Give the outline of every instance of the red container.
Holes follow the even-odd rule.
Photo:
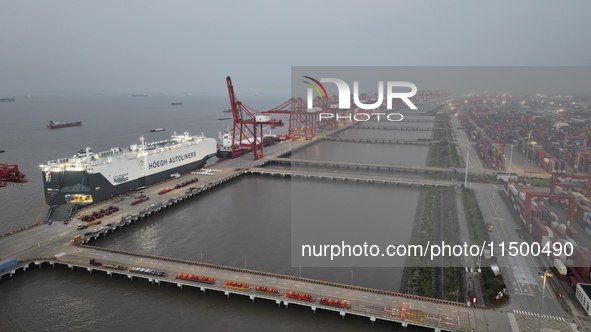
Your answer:
[[[556,228],[555,226],[554,232],[555,236],[559,238],[564,239],[566,238],[566,232],[561,228],[563,227],[558,226]]]
[[[585,207],[578,202],[576,204],[576,210],[574,218],[577,223],[583,227],[584,227],[584,212],[586,212]]]
[[[551,269],[555,277],[556,276],[559,280],[564,281],[565,281],[567,277],[564,275],[560,274],[558,270],[553,266],[552,265]]]
[[[536,223],[536,232],[535,237],[537,242],[541,245],[542,243],[542,237],[548,235],[547,229],[544,226],[544,225],[540,223]]]
[[[590,274],[591,264],[591,259],[583,249],[579,249],[576,253],[575,258],[575,270],[579,273],[581,277],[584,277],[589,278]]]
[[[571,287],[572,287],[573,291],[576,291],[576,289],[578,282],[577,278],[573,276],[572,276],[567,277],[567,278]]]
[[[578,240],[578,233],[574,228],[573,226],[567,226],[566,230],[566,234],[571,238],[576,241]]]
[[[567,274],[569,274],[575,277],[577,280],[582,278],[578,271],[574,268],[570,267],[571,268],[567,267]]]

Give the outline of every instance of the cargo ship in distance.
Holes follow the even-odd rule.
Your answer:
[[[170,140],[148,143],[141,137],[141,144],[134,144],[127,148],[112,148],[108,151],[93,153],[89,147],[80,151],[72,157],[48,161],[46,165],[41,165],[46,202],[49,206],[57,206],[65,204],[93,204],[104,201],[125,193],[169,179],[173,173],[187,173],[203,166],[208,159],[216,155],[217,143],[215,139],[202,136],[192,136],[186,132],[182,135],[173,135]]]
[[[81,126],[81,121],[70,123],[62,123],[58,122],[50,121],[48,125],[47,126],[48,129],[55,129],[64,128],[68,127]]]
[[[130,96],[135,97],[146,97],[149,95],[145,94],[133,94]]]
[[[15,98],[0,98],[0,102],[15,102]]]

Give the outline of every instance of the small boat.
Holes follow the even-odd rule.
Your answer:
[[[165,131],[165,129],[163,128],[157,128],[155,129],[151,129],[150,132],[156,132]]]
[[[135,97],[146,97],[149,95],[145,94],[133,94],[130,96]]]
[[[230,120],[233,118],[229,117],[225,117],[227,118],[220,118],[217,120]]]
[[[227,107],[222,111],[225,113],[230,113],[233,111],[229,108]]]
[[[170,104],[173,105],[182,105],[182,102],[175,102],[177,103],[174,102]]]
[[[6,151],[4,150],[0,150],[0,153],[4,153]]]

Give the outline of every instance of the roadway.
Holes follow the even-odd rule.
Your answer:
[[[318,160],[295,159],[291,158],[266,158],[264,161],[282,164],[287,163],[294,165],[294,164],[307,165],[340,167],[365,168],[367,169],[372,168],[388,170],[396,170],[394,169],[438,172],[454,172],[454,168],[420,166],[402,165],[391,164],[373,163],[349,162],[338,161]]]
[[[494,230],[488,233],[491,241],[495,244],[495,254],[512,301],[502,309],[517,311],[520,318],[527,320],[526,316],[538,315],[542,294],[542,280],[537,273],[545,267],[539,258],[530,255],[526,256],[518,255],[512,258],[507,254],[508,242],[526,243],[527,240],[519,238],[516,227],[522,223],[518,222],[501,195],[504,195],[503,186],[478,184],[470,184],[469,187],[474,190],[485,221],[493,224]],[[547,285],[544,300],[543,314],[548,318],[544,318],[557,330],[570,331],[570,326],[563,320],[570,319],[571,315],[565,311],[551,288]],[[501,256],[498,244],[505,241],[505,256]],[[530,312],[523,308],[533,308],[534,312]],[[516,322],[523,323],[521,320]],[[527,232],[522,230],[523,234]]]
[[[298,170],[282,168],[276,168],[264,167],[266,168],[252,169],[250,173],[273,174],[277,174],[301,177],[318,177],[353,180],[361,180],[375,182],[396,182],[402,184],[410,183],[417,184],[421,184],[437,186],[452,186],[456,183],[452,181],[423,178],[403,177],[399,177],[382,174],[369,174],[361,172],[333,171],[335,169],[319,170],[310,169],[304,170]]]
[[[46,249],[32,248],[26,255],[30,257],[52,257],[60,262],[81,265],[88,265],[89,258],[95,258],[103,263],[124,265],[130,267],[139,267],[168,272],[168,277],[157,277],[176,284],[176,273],[187,273],[215,277],[217,287],[221,287],[226,280],[248,283],[252,286],[261,285],[277,288],[280,292],[293,291],[311,294],[314,298],[327,297],[350,301],[352,311],[383,318],[400,319],[400,310],[403,303],[407,303],[407,311],[414,310],[417,314],[414,319],[406,319],[409,324],[416,323],[453,331],[508,331],[511,326],[506,314],[498,312],[414,299],[386,294],[381,294],[344,287],[316,283],[289,276],[281,277],[274,275],[263,275],[242,270],[218,268],[165,260],[75,246],[70,244],[63,243],[55,247]],[[119,273],[129,274],[126,270]],[[303,301],[301,305],[310,305]]]

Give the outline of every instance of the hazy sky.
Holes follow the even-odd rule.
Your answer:
[[[257,1],[135,1],[25,1],[0,0],[0,91],[19,90],[106,90],[225,93],[225,77],[230,75],[241,92],[283,92],[289,94],[291,66],[349,65],[366,66],[413,66],[570,65],[591,65],[591,44],[589,40],[591,4],[587,1],[390,1]]]

